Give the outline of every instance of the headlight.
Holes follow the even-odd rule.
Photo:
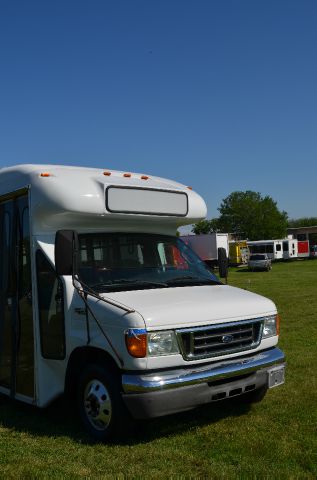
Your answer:
[[[147,356],[152,356],[173,355],[179,353],[179,349],[174,331],[166,331],[148,332],[144,329],[130,329],[125,332],[125,337],[127,349],[130,355],[136,358],[143,358]]]
[[[267,338],[273,336],[279,335],[279,316],[277,315],[273,315],[264,318],[264,322],[262,338]]]
[[[152,356],[171,355],[179,353],[179,350],[175,334],[173,331],[161,331],[157,332],[148,332],[148,355]]]

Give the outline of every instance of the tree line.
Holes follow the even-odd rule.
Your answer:
[[[218,210],[220,214],[219,217],[208,220],[203,220],[193,225],[192,232],[198,234],[216,232],[220,232],[224,233],[229,232],[235,234],[238,238],[251,240],[272,239],[285,238],[289,221],[287,212],[279,210],[275,201],[269,196],[262,196],[259,192],[249,191],[235,191],[222,200],[221,204]]]

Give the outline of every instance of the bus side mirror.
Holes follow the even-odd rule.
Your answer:
[[[228,272],[228,260],[225,248],[218,248],[218,260],[219,274],[220,278],[226,278],[227,280]]]
[[[57,275],[73,275],[77,273],[77,255],[79,248],[78,235],[76,231],[70,230],[57,230],[55,238],[55,267]]]

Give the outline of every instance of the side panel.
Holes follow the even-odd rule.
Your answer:
[[[226,234],[216,234],[217,242],[217,250],[218,252],[218,248],[224,248],[226,251],[226,255],[228,258],[229,254],[229,248],[228,235]]]
[[[309,241],[307,240],[305,241],[298,241],[298,257],[309,257]]]
[[[194,252],[203,260],[217,260],[218,255],[217,250],[217,243],[216,234],[208,234],[204,235],[191,235],[180,237],[187,245],[191,247]]]

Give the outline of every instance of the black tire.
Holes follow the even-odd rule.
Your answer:
[[[104,442],[114,438],[121,438],[131,423],[131,419],[121,397],[119,376],[112,370],[97,364],[89,364],[79,376],[77,388],[77,404],[80,418],[84,427],[91,437],[100,442]]]

